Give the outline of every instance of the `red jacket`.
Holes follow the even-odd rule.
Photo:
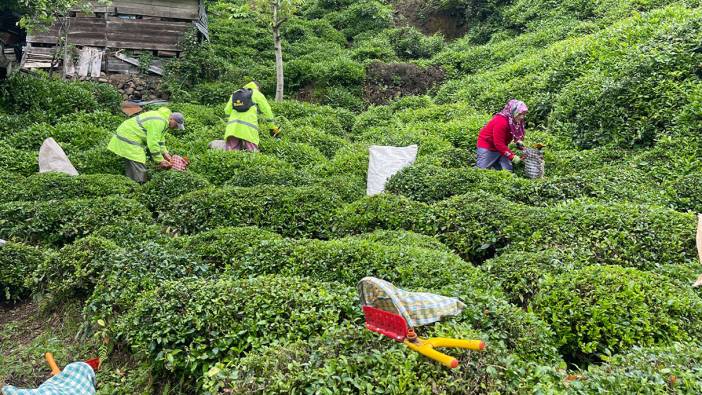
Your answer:
[[[504,116],[497,114],[480,131],[477,142],[477,147],[487,149],[491,151],[495,151],[506,157],[511,161],[515,155],[512,151],[509,150],[508,145],[513,139],[509,126],[509,122]]]

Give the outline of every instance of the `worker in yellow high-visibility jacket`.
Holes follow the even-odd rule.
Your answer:
[[[147,153],[161,168],[169,168],[171,157],[165,145],[165,133],[168,128],[184,130],[184,116],[180,113],[173,113],[167,107],[162,107],[157,110],[146,112],[126,120],[120,125],[110,141],[107,148],[117,155],[126,159],[125,170],[126,176],[137,182],[142,183],[147,182],[147,171],[146,167]]]
[[[229,117],[226,128],[224,138],[226,145],[226,150],[244,150],[253,152],[257,152],[260,140],[259,135],[259,129],[268,129],[273,137],[277,137],[280,131],[276,125],[271,107],[265,97],[260,91],[257,82],[250,82],[241,89],[237,90],[230,98],[225,108],[225,114]]]

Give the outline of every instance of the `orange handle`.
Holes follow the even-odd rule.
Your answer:
[[[46,353],[45,354],[45,358],[50,368],[51,368],[52,376],[54,376],[60,373],[61,371],[56,363],[52,353],[48,352]]]

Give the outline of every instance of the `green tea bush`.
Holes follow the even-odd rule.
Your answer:
[[[585,201],[577,201],[540,211],[533,218],[534,224],[520,227],[535,230],[521,235],[519,242],[522,248],[532,251],[551,247],[560,249],[564,246],[577,251],[578,255],[601,264],[618,265],[637,268],[643,270],[650,270],[665,264],[684,264],[697,259],[694,245],[696,220],[693,215],[680,213],[672,210],[629,204],[613,204],[603,205]]]
[[[187,131],[193,128],[218,127],[223,126],[224,106],[229,97],[220,102],[212,103],[213,106],[207,106],[183,103],[175,103],[168,106],[173,112],[180,112],[184,114],[187,126]],[[232,86],[229,93],[231,95],[235,89]],[[221,108],[214,106],[215,104],[221,104]]]
[[[293,18],[282,27],[282,34],[288,43],[295,43],[308,40],[312,40],[317,41],[322,44],[331,45],[329,44],[346,45],[346,39],[343,34],[336,30],[327,20],[321,19],[313,19]]]
[[[323,238],[327,237],[333,222],[335,213],[332,208],[342,205],[339,197],[331,191],[315,186],[298,188],[275,186],[260,186],[248,188],[205,189],[191,193],[174,200],[162,214],[160,219],[162,223],[173,227],[186,234],[209,230],[224,226],[244,226],[253,225],[276,232],[289,237],[310,237]]]
[[[378,229],[393,230],[412,230],[425,234],[434,235],[429,231],[423,231],[429,222],[430,206],[421,202],[417,202],[401,196],[386,194],[381,194],[375,196],[365,197],[340,209],[335,224],[335,232],[340,235],[350,235],[368,233]]]
[[[364,101],[363,92],[360,87],[348,87],[330,86],[314,90],[313,100],[318,103],[335,107],[347,109],[356,112],[362,112],[367,106],[366,102]]]
[[[408,246],[432,250],[442,252],[451,252],[448,248],[436,238],[404,230],[376,230],[374,232],[349,236],[345,239],[352,240],[356,240],[367,241],[393,247],[396,246]]]
[[[702,212],[702,181],[700,173],[694,173],[677,178],[670,183],[668,187],[671,197],[670,206],[679,211],[688,211],[696,213]]]
[[[149,356],[160,371],[168,370],[196,378],[208,372],[215,363],[231,361],[263,345],[275,343],[282,340],[297,340],[320,334],[346,320],[357,320],[360,312],[355,302],[355,289],[335,283],[319,283],[297,278],[267,276],[258,278],[237,280],[225,278],[216,281],[192,279],[165,282],[159,288],[145,293],[136,302],[132,310],[119,322],[117,330],[125,341],[136,351]]]
[[[360,33],[377,32],[392,26],[392,11],[391,7],[378,1],[372,1],[363,3],[354,3],[342,11],[328,14],[327,17],[335,28],[343,32],[349,40]]]
[[[353,144],[344,147],[338,150],[332,160],[321,164],[318,173],[327,176],[339,175],[360,177],[366,180],[369,156],[368,145],[364,144]]]
[[[118,245],[109,240],[99,237],[90,236],[79,240],[72,244],[64,246],[61,250],[39,266],[34,274],[34,284],[40,292],[48,294],[57,302],[73,298],[84,299],[89,296],[105,271],[109,270],[118,255],[122,250]]]
[[[287,162],[271,156],[240,151],[225,151],[209,150],[203,154],[193,157],[191,164],[188,169],[189,172],[197,173],[205,177],[212,183],[216,185],[221,185],[232,178],[238,171],[256,171],[254,169],[270,168],[279,169],[289,169],[292,167]]]
[[[190,253],[213,268],[223,268],[227,265],[243,256],[248,249],[258,246],[262,242],[282,239],[281,235],[254,227],[226,227],[216,229],[191,236],[184,236],[173,238],[169,244],[173,247]]]
[[[690,289],[681,288],[661,276],[632,269],[613,266],[593,266],[563,274],[546,282],[531,303],[532,309],[556,331],[559,346],[563,354],[581,360],[617,353],[637,345],[642,346],[669,343],[678,340],[696,339],[702,331],[698,318],[702,311],[702,300]]]
[[[144,222],[149,220],[151,216],[147,209],[137,201],[114,196],[109,196],[98,200],[92,199],[83,199],[31,202],[15,202],[0,204],[0,234],[7,237],[37,243],[44,243],[58,246],[69,243],[75,239],[87,235],[102,226],[118,223],[125,220],[136,222]]]
[[[141,201],[152,211],[157,211],[162,209],[173,199],[191,192],[209,187],[210,183],[202,176],[196,173],[189,171],[185,172],[173,171],[162,171],[154,174],[150,181],[144,184],[142,188],[142,196]]]
[[[642,171],[655,183],[662,185],[670,185],[684,175],[693,174],[699,170],[699,166],[702,162],[702,153],[698,139],[689,137],[685,138],[664,138],[657,142],[656,146],[650,149],[640,150],[632,152],[627,158],[628,164]]]
[[[8,242],[5,245],[0,247],[0,302],[14,302],[19,301],[27,297],[32,292],[32,288],[28,284],[27,280],[32,274],[42,263],[47,258],[48,254],[43,250],[18,243]]]
[[[403,27],[389,31],[389,36],[390,42],[395,52],[400,58],[408,60],[413,59],[430,58],[435,54],[442,50],[445,44],[442,35],[426,36],[414,27]]]
[[[630,161],[635,151],[630,151],[608,147],[599,147],[588,150],[563,150],[553,151],[547,148],[545,151],[545,169],[547,178],[560,177],[567,177],[574,176],[582,172],[594,172],[597,168],[602,167],[613,169],[618,165],[622,167],[624,171],[628,170],[627,166],[622,166],[622,162],[627,163]]]
[[[461,368],[451,371],[411,350],[388,339],[347,324],[332,328],[325,334],[301,341],[265,346],[259,353],[251,353],[230,368],[220,365],[222,369],[214,375],[204,377],[206,389],[229,388],[235,394],[254,393],[284,394],[301,391],[320,393],[334,392],[340,388],[349,388],[359,392],[372,391],[381,394],[424,394],[439,393],[454,394],[465,393],[466,388],[480,388],[486,391],[508,391],[514,393],[528,392],[542,385],[546,388],[560,378],[553,369],[523,360],[496,345],[490,343],[488,352],[461,351],[448,349],[442,351],[450,354],[459,360]],[[440,323],[426,329],[428,336],[436,336],[485,339],[485,335],[464,324]],[[499,366],[504,369],[489,369],[488,366]]]
[[[191,98],[194,102],[212,106],[219,105],[228,101],[234,91],[238,89],[234,83],[230,82],[220,82],[217,81],[213,82],[206,82],[196,85],[189,93]]]
[[[418,145],[420,156],[452,148],[452,146],[450,142],[440,137],[421,129],[417,129],[416,125],[393,128],[371,128],[367,130],[361,135],[356,137],[354,141],[377,145],[401,146]]]
[[[667,203],[669,199],[668,195],[650,180],[643,172],[636,169],[627,168],[620,165],[613,166],[602,166],[595,169],[582,171],[572,175],[553,178],[547,178],[539,181],[519,183],[511,194],[521,202],[532,205],[543,206],[578,198],[591,198],[598,201],[620,202],[624,201],[628,202],[655,205],[662,205]]]
[[[106,145],[114,131],[101,127],[97,127],[92,123],[79,120],[77,121],[61,121],[54,126],[47,123],[34,123],[7,135],[4,139],[8,144],[19,149],[27,150],[38,151],[45,139],[50,138],[54,138],[69,155],[76,152],[93,148],[99,145]],[[106,114],[103,111],[96,114]]]
[[[349,143],[344,139],[335,135],[327,133],[315,128],[309,127],[297,127],[290,130],[284,130],[285,135],[284,138],[294,143],[303,143],[316,148],[326,157],[331,160],[339,149],[348,145]]]
[[[343,137],[346,133],[350,131],[354,122],[354,114],[348,110],[344,109],[318,105],[297,101],[291,101],[287,100],[282,102],[272,102],[271,105],[275,115],[290,120],[296,127],[309,126],[325,132],[331,134]]]
[[[576,80],[564,89],[557,102],[550,122],[560,131],[574,140],[579,147],[586,148],[608,144],[613,144],[624,147],[652,145],[663,134],[675,134],[680,109],[688,104],[687,93],[700,81],[692,72],[702,59],[702,55],[694,51],[700,40],[699,12],[694,12],[689,18],[677,23],[662,26],[657,34],[644,44],[622,57],[618,68],[608,71],[595,70]],[[583,107],[589,108],[589,111],[578,111]]]
[[[139,222],[134,222],[126,219],[113,224],[107,225],[99,228],[90,234],[91,236],[104,238],[113,242],[121,247],[128,248],[147,242],[153,242],[163,244],[168,242],[171,238],[166,234],[166,230],[159,225],[155,224]]]
[[[398,57],[391,45],[388,37],[369,34],[361,34],[354,38],[352,58],[358,62],[367,63],[373,61],[377,61],[386,63],[399,61]]]
[[[570,392],[576,394],[600,394],[616,392],[627,393],[646,392],[654,394],[681,393],[697,393],[702,391],[702,374],[699,370],[701,347],[696,343],[676,343],[668,346],[635,347],[624,353],[608,358],[606,364],[590,367],[583,375],[583,379],[570,382]]]
[[[125,171],[125,162],[124,158],[117,156],[105,147],[98,147],[85,151],[83,151],[71,156],[71,160],[77,170],[81,174],[118,174],[123,175]]]
[[[125,116],[121,114],[116,114],[106,111],[98,110],[100,111],[88,112],[81,111],[69,113],[64,115],[59,118],[56,126],[60,127],[63,124],[71,124],[75,123],[89,125],[98,129],[105,129],[111,131],[116,130],[120,124],[126,120]],[[74,138],[90,138],[90,136],[85,136],[81,134],[76,134]]]
[[[115,254],[114,258],[97,273],[93,292],[87,300],[84,307],[84,312],[88,322],[95,324],[101,319],[106,322],[114,323],[122,316],[133,309],[136,301],[148,291],[155,289],[167,281],[196,277],[206,279],[212,278],[215,273],[208,265],[198,260],[196,256],[186,251],[171,247],[166,243],[156,243],[148,241],[132,245]]]
[[[365,77],[365,71],[362,65],[350,58],[350,54],[340,49],[328,48],[321,48],[316,52],[301,56],[286,63],[286,84],[293,90],[301,90],[311,85],[316,88],[325,88],[333,86],[351,88],[356,88],[362,85]],[[320,62],[320,57],[324,59]]]
[[[512,241],[527,238],[535,229],[535,225],[531,219],[533,215],[533,209],[527,206],[511,202],[501,197],[486,192],[478,191],[456,196],[435,204],[431,209],[432,220],[429,224],[433,232],[438,233],[440,240],[464,258],[475,263],[479,263],[493,256],[495,252],[509,245]]]
[[[124,176],[106,175],[87,175],[69,176],[65,174],[49,172],[37,174],[27,177],[20,181],[8,186],[0,191],[0,202],[21,201],[38,201],[97,198],[116,195],[125,196],[132,194],[139,189],[139,185]]]
[[[7,106],[11,111],[19,113],[26,112],[42,112],[54,118],[62,115],[80,111],[92,111],[99,110],[116,111],[122,98],[117,98],[116,89],[109,86],[100,86],[96,84],[79,82],[69,82],[32,75],[27,75],[18,73],[4,82],[1,93]]]
[[[0,142],[0,171],[19,174],[20,175],[28,176],[38,172],[38,153],[36,152],[21,150],[15,148],[3,142]]]
[[[386,185],[387,192],[406,196],[414,200],[431,203],[445,199],[449,197],[466,193],[483,191],[510,197],[521,188],[520,184],[526,184],[509,172],[488,171],[475,168],[463,168],[447,169],[431,165],[416,164],[402,170],[389,179]]]
[[[343,175],[342,174],[325,177],[312,178],[311,184],[319,186],[328,190],[333,191],[340,197],[343,202],[349,203],[357,200],[363,198],[366,194],[367,183],[366,179],[357,175]],[[308,171],[312,174],[314,174],[314,169]]]
[[[384,279],[399,287],[409,290],[419,288],[434,290],[449,284],[462,284],[465,288],[486,289],[490,286],[481,272],[452,253],[428,250],[423,248],[401,245],[390,246],[363,240],[343,239],[326,241],[314,240],[274,240],[262,243],[247,250],[240,260],[234,260],[226,271],[237,278],[269,274],[307,277],[322,281],[337,281],[352,286],[365,276],[372,276]]]
[[[556,250],[546,250],[537,252],[508,251],[484,263],[481,268],[491,275],[507,295],[510,302],[519,306],[526,307],[531,299],[538,293],[543,282],[550,276],[556,277],[582,267],[583,263],[575,256]]]
[[[308,144],[294,143],[286,140],[265,139],[261,141],[260,149],[265,153],[288,163],[299,169],[299,168],[323,164],[327,161],[326,157],[316,148]]]
[[[456,169],[456,171],[461,171],[458,169],[462,168],[475,167],[477,160],[477,154],[475,150],[460,148],[450,148],[432,153],[431,155],[423,156],[418,164],[428,163],[442,168],[451,169]]]
[[[250,187],[262,185],[299,186],[303,186],[310,183],[310,176],[302,170],[295,169],[291,166],[287,165],[282,167],[254,167],[237,169],[231,173],[231,177],[228,181],[224,183],[224,187]]]
[[[36,123],[41,123],[47,121],[49,118],[41,113],[30,113],[8,114],[4,114],[0,112],[0,141],[4,141],[8,138],[22,132],[26,128]],[[2,107],[0,103],[0,108]]]

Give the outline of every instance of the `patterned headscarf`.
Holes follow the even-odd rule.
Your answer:
[[[528,108],[524,102],[518,100],[512,99],[507,104],[502,111],[498,113],[508,119],[511,133],[516,141],[524,140],[525,130],[525,124],[524,120],[517,122],[514,118],[519,114],[528,111]]]

